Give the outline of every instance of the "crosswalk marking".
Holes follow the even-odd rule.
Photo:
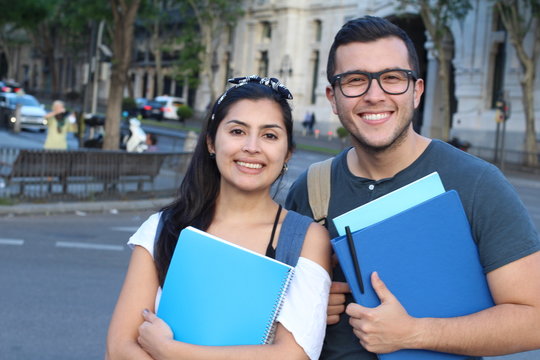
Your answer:
[[[111,229],[115,231],[118,231],[127,232],[133,233],[140,227],[136,226],[132,227],[126,226],[124,227],[112,227]]]
[[[59,241],[55,243],[55,247],[64,248],[73,248],[82,249],[99,250],[122,251],[124,250],[124,246],[119,245],[99,244],[86,243],[76,242],[71,242]]]
[[[4,238],[0,238],[0,245],[8,245],[21,246],[24,244],[24,240],[20,239],[14,239]]]

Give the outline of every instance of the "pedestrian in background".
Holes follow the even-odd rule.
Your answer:
[[[337,34],[329,52],[327,68],[328,84],[326,94],[334,112],[350,134],[353,147],[344,150],[334,158],[331,168],[331,187],[327,221],[331,237],[337,237],[337,231],[330,220],[381,196],[437,171],[446,189],[458,192],[467,216],[494,302],[495,306],[470,315],[451,318],[416,318],[409,315],[392,292],[375,273],[370,282],[382,302],[377,308],[367,308],[354,303],[341,269],[336,267],[329,301],[327,333],[321,359],[360,360],[373,360],[378,357],[373,353],[387,353],[403,349],[422,349],[464,355],[469,359],[520,352],[540,348],[540,242],[533,223],[518,195],[499,170],[493,165],[460,150],[440,140],[426,138],[414,131],[412,120],[424,90],[424,82],[419,76],[419,63],[414,44],[403,30],[383,18],[367,16],[346,23]],[[308,201],[307,176],[306,172],[292,185],[285,207],[309,216],[313,215]]]
[[[44,146],[45,149],[67,149],[67,136],[70,128],[69,113],[67,112],[63,101],[57,100],[52,103],[52,111],[45,115],[47,122],[47,134]]]
[[[288,89],[275,79],[251,76],[229,80],[235,85],[224,93],[214,105],[204,130],[200,136],[191,161],[174,202],[149,218],[129,240],[133,252],[127,275],[112,318],[107,341],[107,359],[241,359],[318,359],[322,345],[326,323],[326,309],[330,284],[330,244],[326,230],[307,217],[283,209],[270,195],[272,184],[284,174],[293,150],[291,109],[288,100],[293,98]],[[275,339],[268,345],[202,346],[175,341],[170,327],[155,315],[166,274],[180,231],[190,225],[250,250],[295,266],[295,275],[288,289],[275,326]]]

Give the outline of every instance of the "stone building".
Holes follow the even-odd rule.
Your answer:
[[[257,74],[279,77],[291,90],[295,97],[293,101],[295,121],[300,123],[306,111],[314,111],[317,119],[316,127],[321,134],[334,133],[340,122],[332,112],[325,95],[327,55],[335,34],[344,23],[352,18],[367,15],[386,17],[406,30],[414,41],[419,53],[422,75],[426,85],[423,101],[417,115],[416,126],[422,134],[436,137],[440,110],[440,83],[438,79],[438,64],[432,53],[432,47],[419,14],[412,12],[398,12],[395,1],[380,0],[362,1],[334,0],[254,0],[246,2],[245,16],[238,22],[234,35],[233,45],[221,54],[222,63],[216,81],[222,82],[226,74],[237,76],[247,74]],[[447,52],[452,60],[448,65],[453,75],[450,86],[452,118],[451,135],[470,142],[474,147],[491,149],[495,148],[496,116],[495,102],[498,95],[504,91],[512,109],[510,118],[506,124],[506,148],[510,151],[523,151],[525,124],[521,101],[520,66],[512,46],[506,39],[490,0],[478,0],[463,22],[456,21],[451,25],[452,39],[447,40]],[[535,98],[540,99],[540,76],[536,77]],[[540,129],[540,106],[536,106],[536,130]]]

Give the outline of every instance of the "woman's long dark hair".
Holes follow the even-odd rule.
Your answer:
[[[207,138],[214,144],[218,127],[232,105],[241,100],[259,100],[266,99],[274,101],[280,106],[288,138],[288,149],[291,153],[294,148],[292,137],[292,129],[293,125],[291,108],[286,98],[272,87],[254,82],[250,82],[229,89],[214,105],[202,133],[200,135],[190,163],[178,191],[176,200],[162,209],[162,218],[163,226],[154,248],[154,257],[158,274],[159,284],[162,286],[181,230],[188,226],[192,226],[205,231],[210,225],[214,215],[216,201],[220,187],[220,174],[215,161],[210,155],[207,145]]]

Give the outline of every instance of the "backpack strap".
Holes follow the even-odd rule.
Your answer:
[[[307,177],[308,199],[315,221],[320,223],[323,219],[326,226],[326,218],[328,214],[328,209],[330,197],[331,185],[331,167],[334,157],[322,161],[311,164],[308,170]]]
[[[306,234],[309,227],[314,221],[310,218],[297,213],[291,210],[289,210],[282,224],[278,242],[276,249],[276,254],[275,259],[290,265],[292,266],[296,266],[298,259],[300,255]]]

